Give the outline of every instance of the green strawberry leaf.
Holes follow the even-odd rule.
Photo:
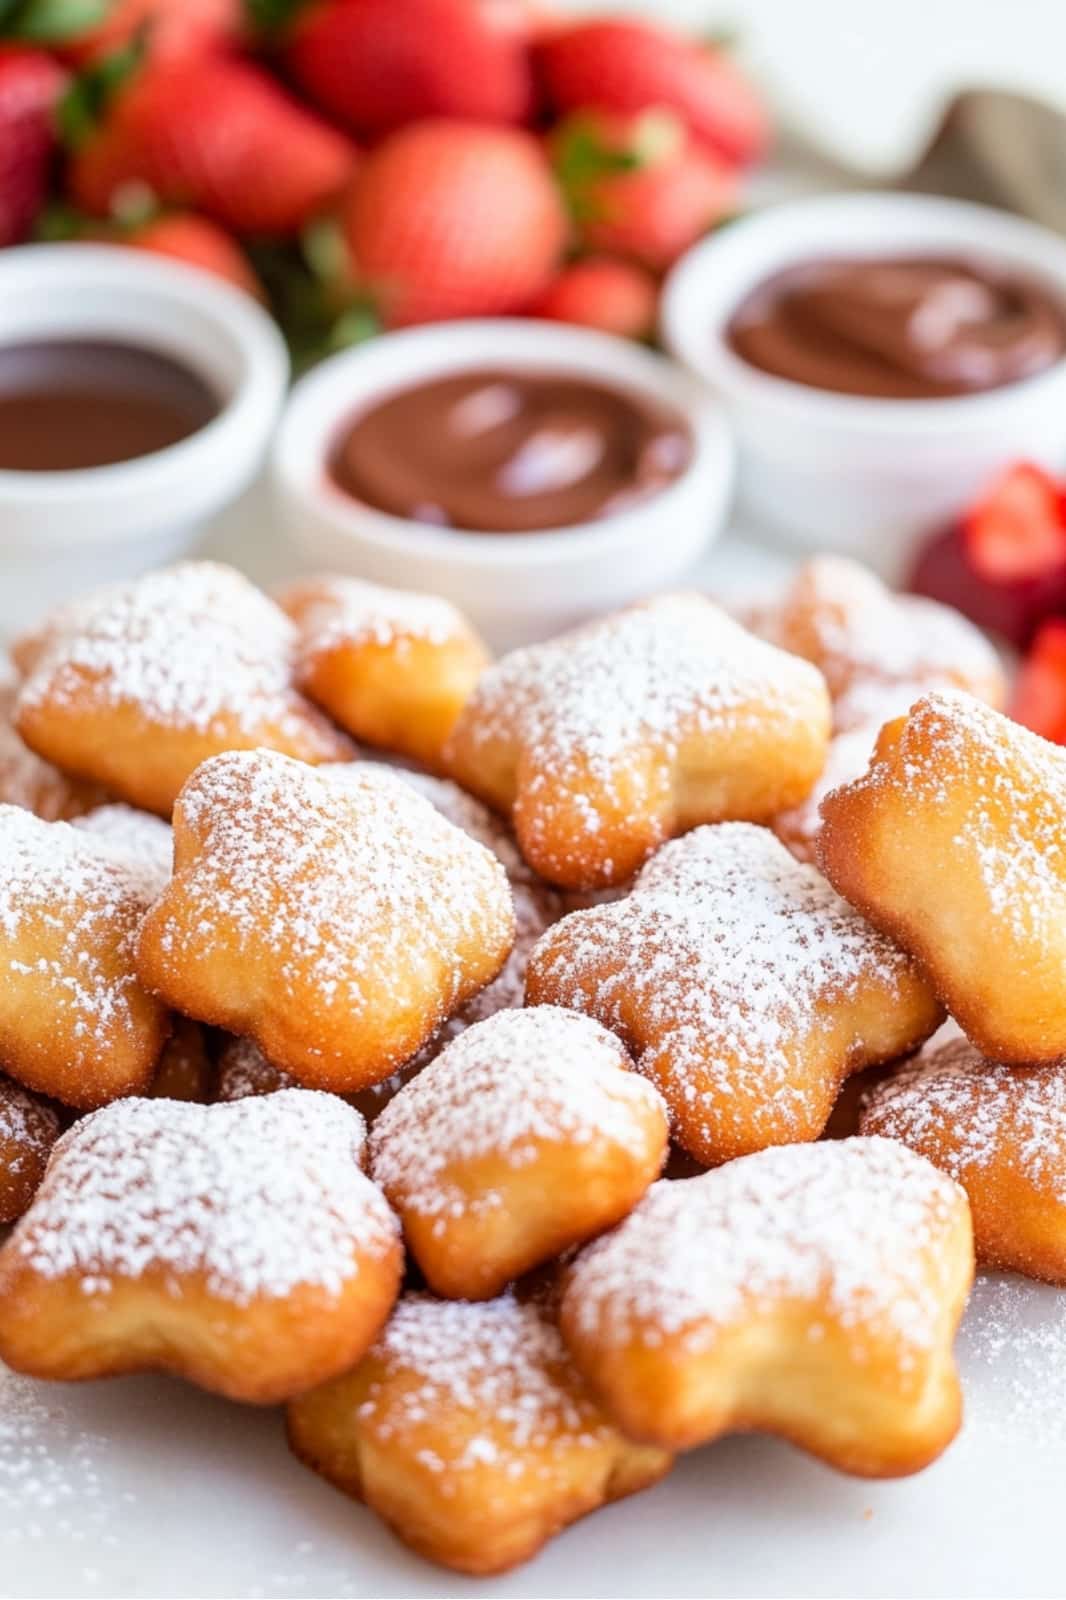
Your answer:
[[[97,26],[106,19],[112,0],[8,0],[0,5],[0,35],[38,44],[55,44],[73,38]]]
[[[111,102],[125,84],[138,70],[144,58],[144,39],[140,35],[127,45],[107,55],[80,73],[60,101],[57,112],[59,129],[64,142],[73,148],[77,148],[95,133],[105,118]]]
[[[274,35],[284,32],[305,5],[308,0],[244,0],[245,13],[254,31],[266,35]]]

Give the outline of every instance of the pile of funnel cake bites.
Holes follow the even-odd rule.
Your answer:
[[[778,1433],[846,1472],[875,1476],[914,1472],[950,1443],[961,1411],[951,1343],[978,1260],[1066,1283],[1066,754],[1007,720],[997,657],[972,627],[941,607],[893,596],[861,568],[824,558],[803,569],[780,602],[738,621],[697,593],[668,594],[492,664],[469,624],[443,600],[327,577],[267,597],[226,567],[189,563],[70,603],[15,642],[0,747],[0,1217],[16,1224],[0,1248],[0,1357],[19,1372],[56,1380],[165,1369],[236,1401],[286,1405],[292,1450],[428,1557],[473,1574],[506,1569],[581,1515],[660,1479],[677,1453],[739,1428]],[[848,1077],[871,1068],[845,1138],[822,1138]],[[946,1043],[929,1042],[949,1012],[959,1027]]]

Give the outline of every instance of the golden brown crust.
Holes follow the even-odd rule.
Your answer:
[[[14,1222],[26,1211],[42,1180],[51,1150],[60,1133],[60,1120],[56,1110],[45,1101],[8,1079],[0,1078],[0,1225]]]
[[[441,768],[441,752],[462,708],[490,658],[486,647],[460,612],[439,597],[387,588],[340,576],[325,576],[286,586],[277,601],[297,625],[297,677],[302,690],[357,739],[382,749],[395,751],[433,769]]]
[[[764,820],[803,799],[823,766],[829,725],[828,694],[817,670],[753,638],[701,595],[678,593],[611,616],[548,643],[515,652],[486,672],[460,717],[446,753],[450,773],[458,782],[512,820],[524,857],[541,876],[568,889],[586,890],[624,883],[660,843],[703,822],[732,818]]]
[[[345,1493],[364,1501],[408,1545],[427,1559],[477,1577],[501,1572],[530,1559],[545,1542],[569,1524],[609,1502],[653,1484],[668,1471],[672,1459],[665,1451],[629,1443],[604,1418],[569,1362],[552,1322],[542,1309],[506,1298],[476,1304],[435,1302],[426,1295],[406,1295],[377,1343],[356,1371],[293,1402],[288,1409],[289,1442],[297,1457]]]
[[[176,1016],[172,1018],[172,1032],[163,1050],[149,1091],[152,1097],[206,1104],[213,1098],[215,1074],[203,1026],[187,1018]]]
[[[1066,840],[1062,821],[1066,806],[1066,756],[1057,748],[965,695],[932,694],[921,699],[907,716],[885,727],[867,774],[824,799],[819,852],[824,871],[842,895],[919,961],[949,1011],[983,1055],[1020,1064],[1051,1062],[1066,1053]]]

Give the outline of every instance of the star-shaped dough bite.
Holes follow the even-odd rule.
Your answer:
[[[505,871],[492,854],[452,825],[404,782],[372,764],[344,784],[273,751],[226,752],[204,763],[185,787],[176,806],[174,876],[144,922],[138,951],[142,980],[185,1014],[255,1040],[270,1062],[309,1086],[345,1093],[387,1077],[502,968],[514,938],[514,913]]]
[[[627,898],[568,916],[549,930],[533,952],[527,976],[527,1001],[581,1009],[620,1035],[670,1108],[676,1140],[707,1166],[769,1146],[818,1138],[848,1074],[913,1049],[931,1033],[943,1015],[928,985],[911,959],[843,902],[815,868],[796,861],[770,831],[748,823],[703,827],[663,847],[644,868]]]
[[[484,674],[460,717],[445,754],[452,777],[503,814],[511,816],[522,852],[538,874],[566,888],[584,890],[625,883],[659,843],[697,824],[726,819],[764,820],[804,799],[823,766],[829,727],[829,699],[818,669],[755,638],[702,596],[676,593],[603,619],[554,640],[511,653]]]
[[[969,1209],[963,1190],[921,1157],[886,1139],[857,1139],[767,1150],[689,1180],[657,1183],[620,1227],[585,1249],[568,1271],[559,1323],[575,1361],[607,1413],[628,1436],[669,1449],[692,1448],[733,1430],[777,1433],[844,1471],[866,1476],[897,1476],[918,1470],[943,1451],[958,1429],[961,1405],[951,1343],[972,1282],[974,1261]]]

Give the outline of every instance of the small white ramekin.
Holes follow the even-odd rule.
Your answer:
[[[247,486],[262,460],[288,384],[288,359],[281,336],[269,316],[244,293],[195,269],[122,248],[81,244],[22,247],[0,253],[0,343],[71,339],[125,342],[168,355],[203,377],[221,396],[219,415],[188,439],[149,456],[96,469],[46,473],[0,472],[0,633],[10,630],[53,603],[88,587],[138,573],[187,549],[205,525]]]
[[[829,548],[860,556],[891,577],[902,573],[920,535],[952,518],[1004,462],[1021,455],[1057,468],[1066,457],[1066,360],[1034,378],[979,395],[900,402],[825,392],[763,373],[732,352],[724,333],[732,314],[754,286],[786,266],[835,257],[942,255],[990,263],[1043,282],[1066,303],[1066,241],[1037,225],[980,205],[920,195],[858,193],[788,202],[755,214],[697,244],[674,268],[663,290],[662,327],[666,347],[723,399],[734,425],[739,452],[739,491],[743,509],[757,522],[803,547]]]
[[[495,645],[509,645],[544,636],[594,612],[628,602],[681,576],[720,528],[731,496],[733,451],[723,411],[688,374],[645,349],[610,336],[547,322],[507,319],[446,323],[387,335],[324,362],[293,389],[275,443],[272,466],[285,522],[305,561],[379,582],[439,592],[464,610]],[[676,481],[631,510],[566,529],[521,534],[468,532],[437,528],[377,511],[345,494],[330,479],[326,461],[339,434],[364,408],[395,390],[449,372],[490,367],[517,371],[546,370],[594,376],[675,408],[688,421],[693,437],[692,461]]]

